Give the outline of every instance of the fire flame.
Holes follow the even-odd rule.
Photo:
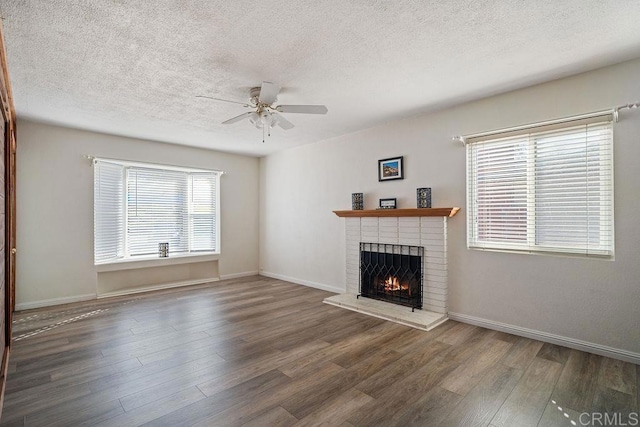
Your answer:
[[[400,284],[397,277],[393,276],[389,276],[384,282],[384,288],[385,292],[391,292],[396,291],[405,290],[409,289],[407,284]]]
[[[400,290],[400,285],[398,279],[395,277],[390,276],[385,280],[384,285],[385,291],[395,291]]]

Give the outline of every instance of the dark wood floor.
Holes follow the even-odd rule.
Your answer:
[[[581,425],[579,417],[582,412],[630,413],[638,411],[638,366],[549,344],[450,321],[428,333],[320,303],[329,293],[259,276],[182,289],[18,313],[15,317],[13,349],[1,425],[117,426],[244,425],[260,426],[277,425],[383,426],[392,425],[566,426]]]

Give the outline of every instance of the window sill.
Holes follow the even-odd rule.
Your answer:
[[[502,248],[483,246],[469,246],[468,244],[467,249],[481,251],[503,253],[510,253],[531,255],[555,256],[559,257],[578,258],[608,260],[615,261],[614,254],[605,251],[597,252],[594,251],[590,252],[574,252],[567,250],[535,249],[527,249],[500,247]]]
[[[207,253],[189,254],[182,254],[170,256],[166,258],[160,258],[156,256],[150,257],[143,257],[113,261],[107,263],[95,265],[96,272],[101,272],[116,271],[143,268],[193,263],[198,262],[215,261],[219,259],[220,253],[208,252]]]

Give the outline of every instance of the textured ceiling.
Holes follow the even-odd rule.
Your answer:
[[[102,132],[255,155],[261,155],[370,127],[377,123],[600,67],[640,56],[640,0],[400,0],[232,1],[181,0],[4,0],[0,2],[17,114],[24,118]],[[296,127],[288,132],[277,127],[263,145],[261,131],[244,122],[223,126],[221,122],[245,111],[242,106],[194,97],[199,94],[246,102],[249,88],[265,80],[283,85],[279,104],[326,104],[330,112],[325,116],[286,114]]]

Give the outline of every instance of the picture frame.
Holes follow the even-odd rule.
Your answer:
[[[399,156],[390,158],[378,160],[378,178],[379,182],[393,180],[402,179],[404,178],[403,161],[403,156]]]
[[[380,199],[379,200],[379,209],[396,209],[397,207],[397,203],[396,198],[382,198]]]

